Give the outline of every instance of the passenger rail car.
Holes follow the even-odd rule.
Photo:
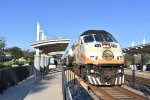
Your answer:
[[[124,77],[123,72],[124,74],[123,68],[124,60],[121,48],[119,44],[113,36],[109,33],[103,30],[88,30],[81,34],[73,46],[70,48],[69,53],[68,61],[72,63],[75,67],[77,72],[83,77],[88,80],[91,84],[96,85],[121,85],[123,82],[124,84]]]

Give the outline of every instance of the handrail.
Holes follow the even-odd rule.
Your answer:
[[[73,85],[71,84],[75,85],[75,74],[73,72],[73,67],[63,67],[62,70],[62,86],[63,100],[72,100],[72,98],[70,90],[69,85]]]

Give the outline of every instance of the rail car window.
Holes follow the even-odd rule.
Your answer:
[[[93,36],[91,35],[87,36],[86,35],[83,39],[85,43],[93,42],[94,40]]]
[[[100,35],[96,35],[98,34],[94,35],[95,41],[99,42],[103,42],[104,40],[102,36]]]

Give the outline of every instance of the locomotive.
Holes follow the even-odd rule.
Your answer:
[[[64,55],[64,58],[68,65],[73,65],[75,69],[75,73],[76,72],[84,78],[90,82],[90,84],[97,85],[122,85],[124,82],[124,71],[123,67],[124,61],[122,50],[119,44],[116,40],[111,34],[106,31],[102,30],[88,30],[86,31],[80,35],[72,47],[67,52],[65,57]]]

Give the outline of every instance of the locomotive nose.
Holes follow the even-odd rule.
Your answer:
[[[113,52],[109,50],[105,50],[102,55],[103,59],[108,60],[108,61],[113,59],[114,57],[113,53],[111,53]]]

